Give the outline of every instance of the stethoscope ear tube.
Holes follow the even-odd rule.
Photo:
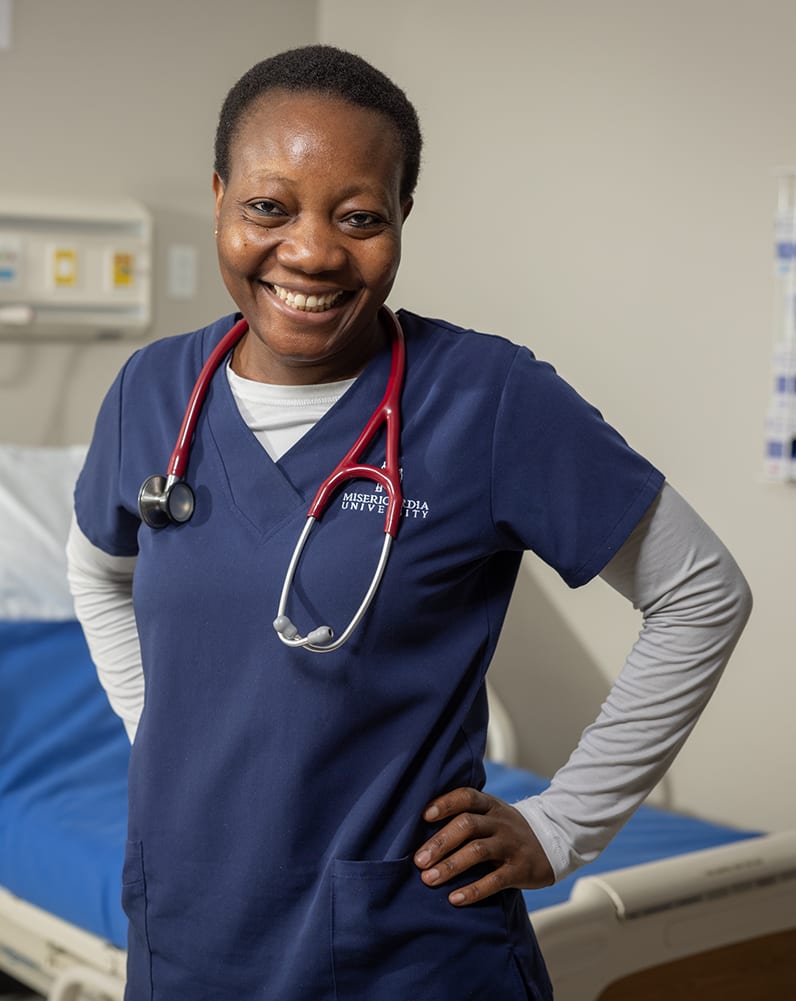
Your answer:
[[[405,373],[405,349],[404,336],[398,320],[390,310],[384,307],[384,312],[391,325],[392,357],[390,373],[384,396],[357,439],[332,472],[321,484],[309,509],[307,519],[290,561],[283,586],[274,627],[281,641],[289,647],[301,647],[316,653],[330,652],[338,649],[346,642],[361,621],[373,600],[383,576],[393,540],[397,533],[402,509],[401,471],[399,464],[400,432],[400,399]],[[323,513],[335,491],[346,481],[361,478],[371,480],[384,489],[388,498],[384,529],[385,534],[379,561],[365,596],[349,624],[338,638],[332,642],[332,630],[327,626],[319,626],[303,637],[287,614],[287,602],[301,553],[313,526]],[[386,424],[386,457],[383,469],[361,462],[361,457],[366,447],[374,438],[382,424]]]
[[[275,630],[284,644],[291,647],[302,647],[316,653],[331,652],[344,645],[357,627],[367,611],[379,587],[388,559],[393,539],[386,531],[378,563],[370,584],[359,607],[348,625],[338,638],[332,642],[333,633],[330,627],[326,626],[317,627],[308,633],[306,637],[300,635],[297,628],[286,614],[288,596],[291,589],[295,572],[302,552],[316,519],[312,516],[308,516],[290,561],[281,593],[277,616],[273,624]]]

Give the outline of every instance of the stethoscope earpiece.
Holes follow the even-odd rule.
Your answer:
[[[305,646],[313,649],[330,643],[334,636],[333,630],[328,626],[320,626],[310,631],[306,637],[300,636],[297,628],[291,620],[285,615],[280,615],[273,621],[273,626],[282,641],[292,646]]]
[[[140,489],[138,499],[138,507],[141,518],[150,528],[159,529],[172,523],[183,524],[191,519],[195,506],[194,494],[190,486],[184,481],[171,478],[173,482],[160,475],[153,475],[144,481]]]

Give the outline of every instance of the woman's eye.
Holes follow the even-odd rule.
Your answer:
[[[257,215],[270,217],[281,216],[285,214],[284,210],[276,203],[270,200],[262,199],[257,201],[249,203],[249,208],[253,210]]]
[[[385,222],[381,217],[373,213],[361,211],[349,214],[345,219],[345,223],[357,229],[368,229],[382,226]]]

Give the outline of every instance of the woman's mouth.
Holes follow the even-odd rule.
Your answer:
[[[324,312],[334,307],[345,294],[345,290],[338,290],[321,294],[308,294],[292,291],[272,283],[266,283],[278,298],[289,306],[300,311],[314,313]]]

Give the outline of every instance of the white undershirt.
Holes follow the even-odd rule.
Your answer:
[[[312,428],[355,382],[355,378],[324,384],[297,386],[268,384],[247,379],[236,374],[228,362],[226,369],[228,381],[239,410],[246,424],[274,461],[278,461],[304,434]]]
[[[595,722],[585,730],[568,763],[557,772],[545,793],[516,804],[536,834],[559,879],[597,855],[662,777],[704,708],[740,635],[751,608],[751,596],[744,577],[721,541],[672,487],[665,483],[660,495],[601,576],[642,613],[642,629]],[[110,702],[133,740],[144,702],[144,678],[132,600],[135,557],[113,557],[98,549],[84,536],[73,517],[67,548],[70,587],[89,648]],[[229,382],[242,416],[275,462],[341,397],[355,380],[310,387],[269,386],[243,379],[227,368]]]

